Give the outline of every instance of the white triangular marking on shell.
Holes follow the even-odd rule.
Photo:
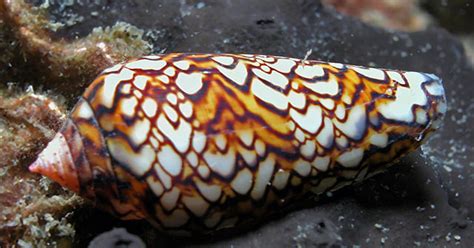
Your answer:
[[[175,82],[181,91],[189,95],[192,95],[197,93],[202,88],[203,84],[203,74],[199,72],[194,72],[190,74],[184,73],[182,72],[178,74],[178,75]]]
[[[333,99],[329,98],[320,98],[319,101],[323,107],[329,110],[333,110],[335,106],[335,103]]]
[[[172,93],[168,93],[166,96],[166,98],[172,105],[176,105],[178,101],[178,99],[176,95],[177,94]]]
[[[159,143],[157,139],[151,136],[150,138],[149,136],[149,142],[155,150],[157,150],[159,146]]]
[[[313,160],[312,164],[317,170],[322,171],[327,171],[328,168],[330,163],[330,157],[328,156],[318,156]]]
[[[334,130],[333,123],[328,117],[324,117],[324,125],[323,129],[319,132],[316,138],[319,143],[326,148],[330,148],[333,144],[334,140]]]
[[[262,61],[269,62],[273,62],[275,61],[275,57],[274,56],[264,55],[256,55],[258,56],[254,56],[258,59]]]
[[[310,133],[315,134],[320,127],[321,126],[322,118],[322,110],[320,106],[316,105],[312,105],[307,108],[307,109],[306,113],[302,114],[297,111],[291,108],[289,112],[292,119],[296,123],[303,129]]]
[[[257,161],[257,154],[255,151],[251,150],[247,150],[246,148],[239,146],[238,147],[238,151],[244,160],[246,164],[252,167],[256,165]]]
[[[176,207],[177,202],[180,194],[180,190],[176,187],[173,187],[170,191],[166,192],[161,196],[160,200],[161,204],[165,209],[169,211]]]
[[[349,66],[350,69],[352,69],[361,75],[362,75],[368,78],[378,80],[385,80],[385,74],[383,70],[374,68],[367,68],[356,66]]]
[[[163,83],[166,84],[168,84],[170,81],[169,77],[165,75],[160,75],[156,76],[156,78],[157,79]]]
[[[349,111],[348,117],[345,122],[341,122],[338,120],[334,120],[334,125],[342,132],[347,136],[353,139],[358,140],[362,138],[364,134],[367,127],[366,122],[367,122],[366,113],[366,108],[362,105],[354,105]]]
[[[347,148],[349,143],[348,144],[348,140],[345,135],[344,137],[342,134],[342,136],[336,137],[336,141],[337,145],[341,148]]]
[[[181,70],[187,71],[190,67],[190,62],[186,60],[183,60],[175,62],[174,61],[173,65]]]
[[[180,119],[178,127],[175,129],[162,113],[157,120],[157,125],[161,133],[165,135],[173,144],[176,149],[181,153],[186,152],[189,147],[190,143],[192,128],[190,124],[183,119]]]
[[[197,153],[201,153],[203,150],[206,144],[207,140],[207,136],[201,132],[197,131],[194,131],[192,141],[192,145],[194,149]]]
[[[425,106],[427,102],[427,97],[422,89],[422,85],[426,80],[424,74],[415,72],[407,72],[403,74],[408,81],[409,87],[405,87],[401,86],[397,87],[396,95],[394,100],[390,101],[386,101],[379,105],[378,110],[384,117],[391,120],[400,121],[408,123],[416,121],[412,111],[413,106],[416,105]]]
[[[424,123],[425,125],[428,120],[428,116],[427,113],[424,109],[418,108],[416,110],[415,118],[416,122],[423,125]]]
[[[211,57],[211,59],[222,65],[229,66],[233,64],[234,62],[234,58],[233,58],[229,56],[213,56],[215,57]]]
[[[268,63],[267,65],[271,66],[270,67],[283,73],[289,73],[296,63],[294,61],[287,59],[280,58],[274,63]]]
[[[399,84],[404,85],[405,85],[405,82],[400,73],[396,71],[387,71],[388,76],[394,81]]]
[[[114,99],[116,95],[117,86],[118,86],[120,82],[130,80],[133,78],[134,72],[131,70],[124,68],[126,69],[122,69],[119,73],[113,73],[105,76],[104,81],[102,92],[102,94],[100,94],[101,99],[101,103],[106,107],[108,108],[112,108]]]
[[[146,118],[143,118],[143,119],[135,121],[133,125],[133,126],[130,127],[130,131],[129,136],[132,142],[137,146],[141,145],[141,144],[147,140],[148,134],[150,131],[151,125],[150,121]]]
[[[331,62],[330,64],[329,62],[329,65],[338,69],[344,69],[345,67],[345,65],[344,64]]]
[[[234,148],[233,149],[232,147],[228,149],[227,153],[223,153],[217,152],[218,153],[208,151],[204,152],[204,153],[203,157],[210,169],[224,177],[226,177],[230,175],[234,170],[236,155]]]
[[[227,140],[225,135],[223,134],[218,134],[214,136],[214,140],[216,145],[220,151],[224,151],[226,147],[227,143]]]
[[[179,105],[179,109],[183,116],[187,118],[190,118],[192,116],[193,112],[193,106],[191,102],[189,101],[185,101],[187,102],[181,103]]]
[[[199,160],[199,159],[196,154],[196,153],[192,151],[193,152],[188,153],[186,157],[187,159],[187,160],[192,167],[197,167]]]
[[[257,78],[253,78],[251,85],[251,90],[254,95],[261,100],[281,110],[286,110],[288,107],[288,98],[282,93],[270,87]]]
[[[148,56],[144,56],[143,58],[152,60],[156,60],[161,59],[161,56],[155,55],[146,55]]]
[[[263,157],[265,154],[266,150],[266,146],[264,142],[259,139],[258,138],[255,142],[254,147],[255,145],[255,150],[260,157]]]
[[[126,64],[125,66],[131,69],[148,70],[159,70],[166,66],[166,62],[162,60],[154,60],[142,59],[138,59],[140,60],[133,61]]]
[[[131,90],[131,86],[133,86],[129,83],[124,83],[121,88],[121,92],[126,95],[129,94],[130,94]]]
[[[184,204],[195,216],[200,217],[204,215],[209,207],[209,203],[204,200],[203,198],[198,195],[193,195],[195,196],[184,196],[182,197],[182,201]]]
[[[155,171],[164,187],[168,190],[171,189],[172,185],[172,180],[170,176],[165,172],[159,164],[155,163],[154,166]]]
[[[253,176],[250,170],[246,168],[243,168],[245,169],[239,171],[232,181],[231,184],[232,189],[239,194],[244,195],[249,191],[252,185]]]
[[[294,165],[294,169],[300,176],[304,177],[308,176],[311,171],[311,164],[304,160],[300,159],[296,161]]]
[[[335,177],[326,177],[321,180],[318,186],[312,188],[311,191],[316,194],[320,194],[326,192],[326,191],[337,183],[337,178]]]
[[[145,98],[141,106],[143,111],[147,117],[152,118],[156,115],[157,109],[158,107],[156,101],[149,97],[145,97]]]
[[[353,168],[358,166],[362,160],[364,152],[365,151],[361,148],[356,148],[349,151],[343,153],[337,158],[337,162],[341,164],[343,166],[347,168]]]
[[[109,151],[113,158],[125,166],[137,176],[141,176],[145,174],[151,167],[156,155],[154,149],[150,145],[146,145],[141,148],[136,154],[133,150],[125,141],[122,141],[118,138],[109,138],[107,141],[107,146]]]
[[[311,79],[317,77],[321,77],[325,75],[324,69],[321,66],[317,65],[298,65],[295,71],[296,74],[302,77],[307,79]]]
[[[174,149],[169,146],[162,146],[160,151],[157,154],[158,160],[160,164],[170,175],[175,176],[179,175],[181,173],[182,167],[182,160],[180,156],[174,151]]]
[[[286,77],[282,74],[276,71],[271,71],[271,73],[266,73],[259,69],[254,68],[252,71],[256,76],[270,83],[275,86],[280,87],[278,88],[284,89],[286,88],[289,82],[288,78]]]
[[[219,71],[221,73],[230,80],[238,85],[242,86],[245,84],[248,73],[246,66],[242,62],[238,62],[234,69],[233,68],[229,69],[219,65],[216,67]]]
[[[94,115],[93,111],[89,104],[84,100],[80,102],[80,104],[75,107],[75,111],[73,112],[77,113],[77,116],[84,119],[89,119],[93,117]]]
[[[174,123],[176,123],[178,119],[178,114],[175,110],[175,109],[170,106],[171,105],[165,103],[165,104],[162,105],[163,110],[167,117]]]
[[[301,128],[296,128],[294,132],[294,136],[298,142],[303,143],[305,141],[306,137],[304,133]]]
[[[254,186],[250,194],[253,199],[258,200],[262,198],[265,192],[265,189],[270,181],[273,174],[274,169],[275,165],[275,161],[272,157],[268,157],[263,161],[261,161],[258,165],[258,170],[256,175],[255,182]]]
[[[270,72],[271,69],[266,65],[263,65],[260,67],[262,71],[267,73]]]
[[[333,79],[334,80],[326,81],[308,82],[304,82],[303,85],[308,88],[314,92],[318,94],[327,94],[333,96],[337,95],[339,91],[339,86],[337,81]]]
[[[163,194],[164,190],[164,189],[161,183],[152,176],[148,176],[146,179],[146,181],[149,186],[153,192],[156,196],[160,196]]]
[[[425,87],[429,94],[435,96],[441,96],[445,95],[445,92],[441,81],[442,81],[441,79],[436,76],[432,74],[428,74],[431,78],[434,81],[426,85]]]
[[[219,199],[222,192],[222,190],[220,186],[218,185],[209,185],[201,181],[195,181],[196,185],[200,193],[208,200],[212,202],[214,202],[218,200]]]
[[[141,91],[135,89],[134,91],[133,89],[133,95],[139,99],[141,99],[143,97],[143,93],[142,95]]]
[[[371,144],[372,144],[376,146],[383,148],[387,146],[388,139],[388,135],[385,133],[376,133],[372,135],[371,136],[369,139]]]
[[[170,66],[171,67],[169,67],[164,70],[164,72],[167,76],[172,77],[176,74],[176,70],[175,68]]]
[[[288,100],[290,104],[294,107],[298,109],[304,109],[306,105],[306,95],[303,93],[299,93],[293,90],[291,90],[288,95]]]
[[[338,104],[335,110],[335,114],[337,118],[341,120],[345,118],[346,113],[346,109],[343,104]]]
[[[141,90],[144,90],[149,79],[149,77],[147,76],[140,75],[136,76],[133,82],[133,85],[137,88]]]
[[[103,71],[102,73],[106,74],[107,73],[117,72],[121,70],[123,65],[124,64],[117,64],[104,70]]]
[[[247,129],[249,130],[238,130],[236,133],[239,138],[245,146],[250,147],[253,142],[254,138],[254,134],[253,130]]]
[[[206,178],[208,178],[210,174],[210,170],[208,166],[204,165],[199,165],[198,168],[198,173],[199,173],[201,177]]]
[[[282,169],[280,169],[275,173],[272,184],[276,189],[280,190],[284,189],[288,181],[290,174],[289,172]]]
[[[314,140],[307,139],[303,145],[301,145],[300,150],[301,155],[302,155],[306,158],[311,158],[314,154],[316,150],[316,144]]]

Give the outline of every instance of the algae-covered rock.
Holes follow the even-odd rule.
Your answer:
[[[82,201],[79,197],[62,189],[48,180],[32,174],[28,171],[26,165],[31,162],[31,158],[49,141],[61,124],[64,117],[64,107],[59,105],[44,94],[34,94],[31,89],[24,93],[16,92],[15,87],[12,86],[0,89],[0,221],[0,246],[7,247],[16,245],[20,247],[44,246],[57,244],[64,238],[68,238],[71,244],[75,231],[70,221],[70,211]]]

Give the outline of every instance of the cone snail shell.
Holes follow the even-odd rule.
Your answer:
[[[148,56],[106,69],[87,89],[76,105],[64,126],[31,166],[30,170],[47,176],[64,186],[93,201],[101,208],[123,219],[145,219],[161,230],[178,233],[196,233],[209,232],[254,221],[308,195],[325,193],[362,180],[381,171],[402,155],[417,148],[429,133],[438,128],[446,109],[444,90],[440,79],[432,74],[396,71],[273,56],[225,54],[168,54],[155,56]]]

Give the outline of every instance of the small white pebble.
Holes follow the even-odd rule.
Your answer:
[[[425,208],[418,206],[416,209],[417,212],[421,212],[425,211]]]
[[[95,237],[91,242],[88,247],[90,248],[103,247],[113,247],[118,242],[127,242],[129,247],[145,248],[146,247],[143,241],[137,236],[133,234],[128,233],[125,228],[115,228],[110,231],[105,232]]]
[[[452,241],[451,240],[451,233],[449,233],[445,236],[445,240],[448,242]]]

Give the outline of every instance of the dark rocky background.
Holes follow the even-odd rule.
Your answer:
[[[406,157],[386,173],[375,177],[356,187],[348,188],[325,197],[319,202],[307,203],[286,215],[276,217],[251,230],[237,233],[229,233],[189,240],[167,237],[155,232],[145,223],[123,223],[85,206],[73,212],[72,222],[76,231],[73,246],[84,247],[96,236],[115,227],[124,227],[131,233],[137,234],[151,247],[390,247],[473,247],[474,191],[474,140],[473,136],[474,104],[472,97],[474,90],[474,70],[465,53],[462,43],[448,31],[438,26],[437,22],[455,32],[468,32],[470,28],[460,27],[468,22],[471,28],[474,21],[465,14],[462,22],[456,11],[467,13],[472,10],[472,5],[450,5],[449,9],[436,3],[432,5],[424,3],[428,11],[441,18],[429,21],[428,27],[416,32],[404,32],[374,26],[342,13],[317,1],[295,0],[242,0],[238,1],[222,0],[193,1],[185,0],[131,0],[121,1],[109,0],[49,1],[49,6],[44,5],[44,1],[32,0],[38,7],[41,3],[51,16],[51,21],[66,24],[53,34],[56,38],[72,39],[87,36],[94,27],[114,25],[119,20],[144,30],[144,39],[150,43],[152,52],[200,52],[259,53],[303,58],[310,50],[309,59],[397,69],[432,72],[444,79],[449,105],[444,127],[416,152]],[[449,18],[442,17],[445,13],[457,16],[455,22],[448,24]],[[50,87],[54,94],[62,94],[60,90]]]

